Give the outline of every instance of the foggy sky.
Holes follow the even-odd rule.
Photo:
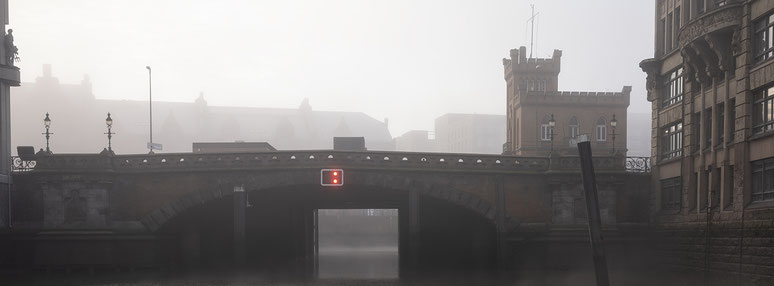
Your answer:
[[[389,118],[393,137],[414,129],[432,130],[434,118],[448,112],[505,114],[505,87],[502,62],[512,48],[529,45],[528,20],[530,3],[534,3],[539,14],[536,24],[536,56],[549,58],[554,48],[563,50],[560,90],[601,91],[620,91],[623,85],[633,85],[630,112],[650,112],[650,106],[645,99],[645,75],[638,67],[638,62],[653,55],[653,1],[598,0],[594,1],[416,0],[369,1],[361,0],[223,0],[219,1],[185,0],[10,0],[10,22],[21,57],[22,80],[29,83],[41,74],[42,64],[52,64],[54,75],[63,83],[79,83],[85,74],[90,75],[96,98],[147,100],[147,64],[153,67],[154,100],[192,102],[201,91],[210,105],[298,108],[303,98],[308,97],[314,110],[361,111],[378,119]]]

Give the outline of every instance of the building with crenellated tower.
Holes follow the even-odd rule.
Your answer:
[[[576,142],[581,135],[587,135],[592,145],[595,154],[613,154],[626,155],[626,138],[627,110],[630,100],[631,86],[624,86],[620,92],[592,92],[558,91],[558,76],[561,70],[562,51],[555,49],[551,58],[528,58],[526,48],[522,47],[510,50],[510,58],[503,59],[504,75],[507,86],[507,141],[503,146],[503,154],[526,156],[546,156],[550,155],[573,156],[577,154]]]

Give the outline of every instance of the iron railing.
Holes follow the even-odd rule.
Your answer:
[[[558,156],[549,160],[545,157],[527,157],[479,154],[396,152],[373,151],[357,152],[322,150],[300,150],[251,153],[228,153],[220,154],[174,153],[106,156],[95,154],[63,154],[38,157],[34,160],[23,160],[16,156],[12,157],[12,171],[16,173],[32,171],[36,169],[55,170],[112,170],[116,171],[179,170],[187,170],[229,168],[266,169],[319,165],[324,166],[332,164],[355,167],[380,168],[421,168],[474,170],[491,171],[502,170],[519,171],[573,170],[579,168],[578,156]],[[602,156],[594,158],[595,166],[603,170],[624,170],[628,172],[646,173],[651,171],[650,157],[634,157]]]
[[[636,172],[647,173],[651,172],[651,162],[650,157],[626,157],[625,170],[628,172]]]
[[[36,166],[37,162],[33,160],[21,160],[23,159],[17,156],[12,156],[11,159],[11,171],[16,173],[21,172],[25,172],[33,170]]]

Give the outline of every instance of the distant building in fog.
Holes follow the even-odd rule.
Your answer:
[[[386,124],[360,112],[313,111],[307,99],[297,109],[213,106],[209,105],[202,94],[193,102],[153,102],[154,122],[154,141],[163,144],[164,152],[192,152],[192,142],[267,142],[278,149],[332,149],[334,136],[365,137],[366,147],[370,150],[394,150],[394,144]],[[107,146],[104,118],[109,111],[114,121],[113,149],[118,153],[147,153],[146,144],[148,140],[148,101],[96,99],[91,88],[91,83],[87,77],[79,84],[62,84],[52,75],[50,66],[45,65],[43,76],[14,90],[12,101],[15,110],[26,111],[13,113],[12,146],[31,145],[39,148],[45,146],[45,140],[40,134],[43,129],[43,119],[46,113],[50,113],[52,124],[51,148],[53,153],[87,152],[97,153]]]
[[[435,131],[417,130],[408,131],[395,139],[396,150],[404,151],[423,152],[481,153],[498,154],[502,153],[502,146],[505,141],[505,116],[485,114],[464,114],[448,113],[435,119]]]
[[[229,153],[252,152],[262,152],[277,151],[274,147],[265,142],[195,142],[191,144],[193,153]]]
[[[524,156],[546,156],[552,152],[563,155],[577,154],[576,141],[579,135],[587,134],[595,154],[610,154],[614,152],[626,154],[627,142],[627,111],[630,101],[631,86],[624,86],[620,92],[592,92],[558,91],[558,75],[561,69],[561,50],[555,50],[551,58],[528,58],[525,46],[510,51],[510,58],[503,58],[504,76],[507,87],[507,143],[503,145],[503,153]],[[617,122],[614,138],[611,123],[614,117]],[[549,127],[552,117],[555,123],[554,128]]]
[[[504,130],[506,129],[506,117],[501,115],[477,114],[462,114],[450,113],[438,117],[435,121],[435,139],[438,152],[483,153],[498,154],[502,153],[502,146],[506,139]]]
[[[400,136],[395,138],[395,142],[396,150],[404,151],[423,152],[433,152],[437,151],[435,139],[430,137],[432,137],[431,132],[424,130],[413,130],[407,132]]]

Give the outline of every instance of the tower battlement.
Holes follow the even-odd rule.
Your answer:
[[[537,91],[558,91],[558,75],[561,70],[561,62],[562,50],[554,50],[553,54],[551,58],[528,58],[526,47],[522,46],[520,48],[510,50],[510,58],[503,58],[505,80],[511,85],[516,86],[518,90]]]

